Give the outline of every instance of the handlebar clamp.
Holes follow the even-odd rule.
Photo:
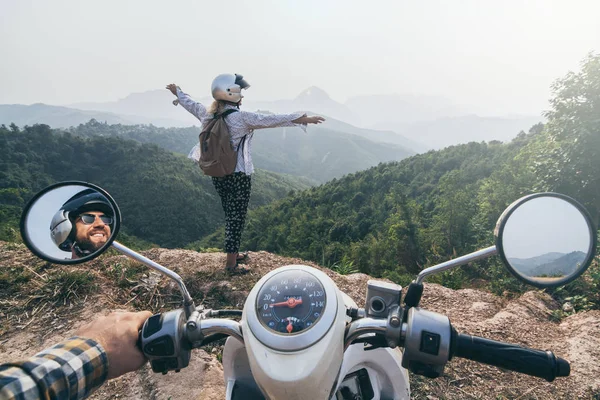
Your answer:
[[[165,374],[171,370],[178,372],[182,368],[188,367],[191,355],[191,350],[184,339],[185,319],[185,315],[184,310],[179,309],[162,314],[156,314],[146,320],[141,331],[139,340],[141,349],[144,354],[150,361],[153,371]]]
[[[452,328],[449,320],[447,316],[422,309],[418,307],[413,307],[408,310],[407,327],[404,342],[404,352],[401,365],[416,374],[432,378],[438,377],[442,375],[445,365],[450,357],[450,350],[452,334]]]

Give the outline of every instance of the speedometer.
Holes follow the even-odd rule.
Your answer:
[[[257,314],[262,325],[272,331],[282,335],[291,335],[308,330],[318,322],[326,305],[327,300],[323,284],[312,274],[303,270],[286,270],[272,276],[264,283],[259,292],[256,301]]]

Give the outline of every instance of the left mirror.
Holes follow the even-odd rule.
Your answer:
[[[99,187],[83,182],[61,182],[44,189],[34,196],[26,206],[23,211],[20,224],[21,235],[26,245],[35,255],[49,262],[61,264],[74,264],[88,261],[99,255],[111,245],[120,227],[121,219],[119,210],[115,202],[109,194]]]

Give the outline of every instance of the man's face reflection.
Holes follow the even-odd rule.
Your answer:
[[[107,242],[110,237],[111,231],[110,226],[103,221],[100,217],[105,215],[103,212],[89,211],[76,218],[76,237],[75,241],[81,250],[86,250],[92,252],[98,250]],[[93,222],[89,223],[85,222],[82,216],[86,216],[85,219],[90,220],[92,215],[94,217]]]

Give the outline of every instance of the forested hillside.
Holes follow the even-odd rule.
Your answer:
[[[504,170],[507,160],[511,160],[538,135],[541,127],[536,125],[529,135],[522,134],[510,144],[494,143],[471,143],[415,156],[397,163],[384,164],[331,182],[287,198],[251,213],[243,244],[250,250],[263,250],[313,260],[330,266],[339,261],[352,262],[358,270],[376,276],[395,270],[402,274],[415,274],[425,266],[474,249],[485,239],[489,240],[495,219],[511,201],[533,190],[525,187],[514,189],[501,185],[490,187],[495,176]],[[489,201],[484,191],[489,188],[494,196],[507,191],[500,200]],[[482,207],[485,200],[491,204],[486,208]]]
[[[255,137],[253,143],[253,161],[256,167],[270,171],[304,177],[316,183],[323,183],[337,177],[365,169],[387,161],[398,161],[413,154],[413,151],[399,145],[384,143],[379,143],[357,135],[324,127],[310,126],[306,133],[298,128],[275,128],[255,131]],[[168,150],[187,155],[192,147],[198,142],[200,127],[178,128],[161,128],[150,125],[111,125],[93,120],[68,130],[73,134],[86,137],[100,136],[109,137],[117,137],[135,140],[142,143],[154,143]],[[340,129],[351,130],[356,128],[338,123]]]
[[[21,130],[13,125],[9,128],[0,125],[0,152],[2,156],[0,163],[0,239],[9,240],[17,238],[18,220],[23,206],[32,195],[46,186],[59,181],[72,180],[87,181],[101,186],[114,196],[121,209],[123,216],[124,232],[152,243],[168,247],[181,247],[215,230],[222,220],[222,207],[209,177],[205,177],[193,163],[183,156],[174,154],[157,146],[113,137],[93,137],[88,139],[50,129],[47,125],[37,125]],[[260,170],[254,176],[251,209],[287,195],[290,191],[306,189],[310,184],[298,178]]]

